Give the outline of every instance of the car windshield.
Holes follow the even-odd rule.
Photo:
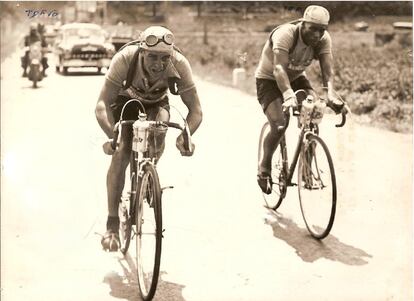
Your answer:
[[[91,28],[73,28],[65,30],[65,36],[69,38],[79,38],[84,39],[88,38],[97,39],[104,39],[105,37],[103,32],[101,29]]]

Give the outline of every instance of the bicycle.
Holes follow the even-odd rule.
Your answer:
[[[299,201],[303,218],[306,226],[312,237],[322,239],[328,235],[333,225],[336,211],[337,191],[334,165],[328,147],[319,135],[319,129],[318,125],[322,120],[324,112],[324,104],[318,108],[315,104],[311,110],[305,113],[304,107],[308,98],[305,90],[299,90],[295,92],[298,99],[301,92],[303,102],[298,101],[298,106],[292,110],[292,115],[298,118],[298,124],[300,131],[296,147],[291,163],[289,167],[285,132],[289,124],[290,116],[289,111],[285,113],[286,121],[285,126],[278,128],[284,132],[272,157],[272,190],[270,194],[263,193],[266,208],[276,211],[280,206],[287,193],[287,187],[292,186],[298,186]],[[269,121],[262,126],[259,140],[258,155],[259,165],[263,152],[263,142],[269,130]],[[346,115],[342,112],[342,122],[335,127],[342,127],[346,122]],[[292,182],[293,176],[298,163],[297,183]],[[339,99],[343,102],[342,107],[346,103],[337,95]],[[320,104],[324,103],[324,99],[320,98]]]
[[[154,140],[157,133],[165,133],[170,127],[182,130],[186,149],[191,152],[191,145],[189,128],[184,119],[184,127],[177,123],[164,121],[150,121],[145,118],[145,109],[138,99],[130,99],[123,107],[120,120],[112,144],[114,150],[119,140],[119,134],[125,125],[132,125],[133,135],[132,151],[130,161],[130,182],[131,188],[126,198],[121,198],[119,207],[121,252],[126,255],[132,239],[136,237],[136,249],[137,275],[140,293],[143,300],[151,300],[155,293],[159,278],[163,232],[162,223],[162,193],[164,189],[169,187],[161,188],[156,166],[156,158],[150,155],[150,144],[151,136]],[[125,108],[129,103],[134,101],[139,102],[143,111],[139,115],[138,120],[122,120],[123,112]]]

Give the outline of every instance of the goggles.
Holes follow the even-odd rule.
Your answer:
[[[153,34],[148,35],[145,39],[145,44],[149,47],[153,47],[160,43],[160,42],[164,42],[167,45],[172,45],[174,40],[174,38],[173,34],[169,33],[165,33],[161,38]]]

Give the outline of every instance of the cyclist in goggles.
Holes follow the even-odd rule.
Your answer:
[[[150,120],[169,121],[168,89],[172,86],[168,83],[172,80],[177,88],[176,94],[180,95],[181,99],[188,109],[186,118],[191,134],[196,131],[202,120],[202,110],[193,79],[190,65],[185,56],[174,48],[174,34],[165,27],[157,26],[151,26],[143,31],[140,38],[140,43],[129,45],[120,50],[113,58],[98,99],[95,112],[98,123],[108,138],[112,139],[115,125],[120,119],[121,110],[124,104],[132,98],[137,99],[142,103]],[[119,224],[118,207],[125,180],[125,172],[129,162],[132,144],[132,130],[124,130],[121,134],[121,140],[117,149],[113,149],[111,143],[107,142],[103,145],[104,152],[113,157],[107,175],[107,190],[108,214],[106,226],[107,230],[101,241],[104,250],[115,251],[119,248]],[[153,149],[152,154],[158,161],[164,150],[165,133],[155,137],[155,143],[158,147]],[[138,119],[138,105],[132,101],[123,113],[123,119]],[[176,145],[183,156],[191,156],[194,149],[194,144],[191,152],[185,151],[183,135],[179,135],[176,140]]]

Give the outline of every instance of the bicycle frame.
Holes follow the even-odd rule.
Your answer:
[[[281,139],[283,166],[284,170],[287,171],[286,178],[286,186],[295,186],[296,184],[292,182],[293,175],[297,165],[304,139],[308,133],[316,134],[317,136],[318,129],[317,125],[307,126],[303,125],[299,134],[295,150],[291,164],[289,165],[287,150],[287,146],[285,133],[284,132]],[[289,124],[290,115],[286,115],[287,119],[286,125],[283,130],[286,131]]]
[[[289,111],[285,114],[286,120],[286,124],[283,128],[284,133],[281,139],[282,153],[283,165],[284,170],[287,171],[286,178],[286,186],[295,186],[296,184],[292,182],[293,175],[297,164],[304,139],[308,133],[311,133],[318,136],[319,129],[317,124],[311,123],[308,125],[302,125],[300,134],[299,135],[294,154],[293,159],[289,167],[287,152],[287,148],[285,132],[289,125],[290,117]],[[346,115],[342,112],[342,118],[341,123],[336,125],[336,127],[341,127],[345,124],[346,120]],[[299,118],[300,114],[300,105],[296,108],[297,111],[293,110],[293,116]],[[299,90],[295,92],[296,96],[298,92],[307,92],[304,90]]]
[[[131,188],[129,198],[125,201],[129,201],[129,211],[126,212],[126,217],[122,253],[126,255],[131,239],[135,236],[136,242],[138,281],[140,293],[143,300],[151,300],[154,296],[158,281],[160,268],[162,237],[162,192],[156,167],[158,158],[157,149],[158,134],[165,135],[168,127],[172,127],[182,131],[184,142],[184,148],[188,151],[192,151],[190,133],[187,123],[185,122],[184,126],[174,122],[146,120],[145,116],[140,115],[137,120],[120,120],[115,129],[115,136],[112,142],[113,149],[116,149],[122,135],[120,135],[124,125],[129,125],[126,131],[132,131],[130,166]],[[152,263],[146,267],[143,258],[141,248],[147,246],[146,234],[154,234],[155,242],[153,245],[154,258],[148,260]],[[150,228],[146,229],[145,225],[149,225]],[[149,212],[148,216],[143,212]],[[147,216],[149,220],[145,222]],[[150,266],[151,271],[147,270]],[[150,239],[150,248],[152,244]]]

